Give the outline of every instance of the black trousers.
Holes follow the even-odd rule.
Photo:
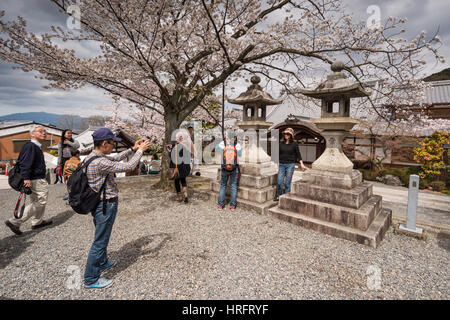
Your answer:
[[[186,177],[180,177],[182,178],[174,179],[175,188],[177,192],[181,192],[181,187],[182,186],[185,187],[187,186],[186,179]],[[181,186],[180,187],[180,182],[181,184]]]

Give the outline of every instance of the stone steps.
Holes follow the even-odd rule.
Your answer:
[[[361,207],[373,194],[373,188],[371,184],[364,182],[357,186],[351,189],[347,189],[327,187],[319,185],[303,183],[301,181],[293,183],[293,184],[291,193],[302,197],[312,199],[318,201],[342,206],[357,209]]]
[[[301,197],[291,194],[287,194],[280,197],[279,202],[280,209],[286,210],[297,213],[317,219],[343,225],[343,226],[356,228],[363,231],[368,229],[370,225],[382,208],[382,198],[379,196],[373,196],[369,199],[358,209],[350,208],[336,205]]]
[[[363,231],[358,229],[345,226],[335,223],[314,218],[306,215],[285,210],[277,206],[269,209],[268,214],[276,218],[310,229],[336,237],[356,242],[376,248],[380,243],[389,227],[392,219],[392,214],[390,210],[383,208],[375,218],[367,230]]]

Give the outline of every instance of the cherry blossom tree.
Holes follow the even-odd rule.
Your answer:
[[[127,0],[49,0],[65,14],[69,6],[80,4],[80,31],[51,26],[51,32],[36,35],[26,29],[26,21],[22,18],[8,22],[4,21],[4,12],[0,12],[0,56],[3,60],[17,64],[24,72],[36,71],[49,83],[46,87],[66,90],[92,85],[145,109],[151,110],[158,119],[158,124],[164,125],[164,144],[169,142],[173,131],[225,81],[233,81],[249,72],[263,74],[266,82],[276,84],[292,95],[296,95],[296,89],[317,83],[324,74],[316,72],[318,68],[324,70],[337,59],[343,60],[346,66],[345,70],[357,81],[364,83],[370,80],[385,79],[385,84],[378,93],[394,105],[423,94],[423,83],[416,78],[425,63],[420,56],[427,53],[443,62],[443,57],[438,54],[439,38],[435,36],[427,38],[425,31],[411,41],[401,38],[406,20],[390,17],[382,27],[367,29],[365,21],[355,21],[351,14],[344,13],[339,0],[244,0],[240,1],[222,0]],[[73,41],[91,41],[99,44],[99,55],[84,59],[66,45]],[[369,98],[370,107],[382,117],[386,118],[374,101]],[[168,167],[166,148],[162,172]],[[405,87],[411,88],[405,97]]]

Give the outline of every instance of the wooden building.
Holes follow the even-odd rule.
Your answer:
[[[38,125],[44,127],[47,132],[47,138],[42,144],[42,148],[44,152],[48,152],[50,146],[59,143],[63,129],[61,129],[49,124],[43,124],[32,121],[21,122],[15,121],[7,121],[5,122],[0,122],[0,161],[5,162],[12,160],[16,160],[24,144],[31,140],[30,133],[31,126]]]

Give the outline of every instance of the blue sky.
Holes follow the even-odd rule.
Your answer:
[[[87,86],[81,89],[68,91],[54,90],[48,90],[41,88],[47,81],[34,78],[37,73],[26,73],[20,70],[13,70],[13,65],[0,60],[0,115],[22,112],[31,112],[42,111],[61,114],[76,114],[82,116],[87,116],[104,113],[97,108],[101,105],[110,104],[110,100],[102,90]],[[430,74],[441,70],[450,66],[450,20],[447,15],[450,10],[450,0],[384,0],[380,1],[370,0],[343,0],[348,12],[352,13],[360,19],[366,19],[369,15],[366,11],[370,5],[376,5],[380,8],[382,23],[390,16],[407,17],[408,21],[406,27],[407,32],[406,37],[411,38],[425,29],[430,36],[439,28],[439,32],[443,45],[440,51],[447,59],[447,63],[436,65],[432,63],[427,66],[426,74]],[[1,0],[1,10],[6,10],[6,19],[10,20],[20,15],[28,21],[28,31],[39,32],[48,31],[51,25],[60,25],[65,28],[66,17],[57,11],[54,5],[47,0]],[[82,56],[88,56],[96,51],[96,46],[91,43],[75,44],[73,48]],[[230,83],[228,87],[236,87],[235,92],[226,92],[230,96],[235,96],[245,89],[248,84],[243,81],[236,83]],[[274,97],[278,96],[280,92],[270,92]]]

